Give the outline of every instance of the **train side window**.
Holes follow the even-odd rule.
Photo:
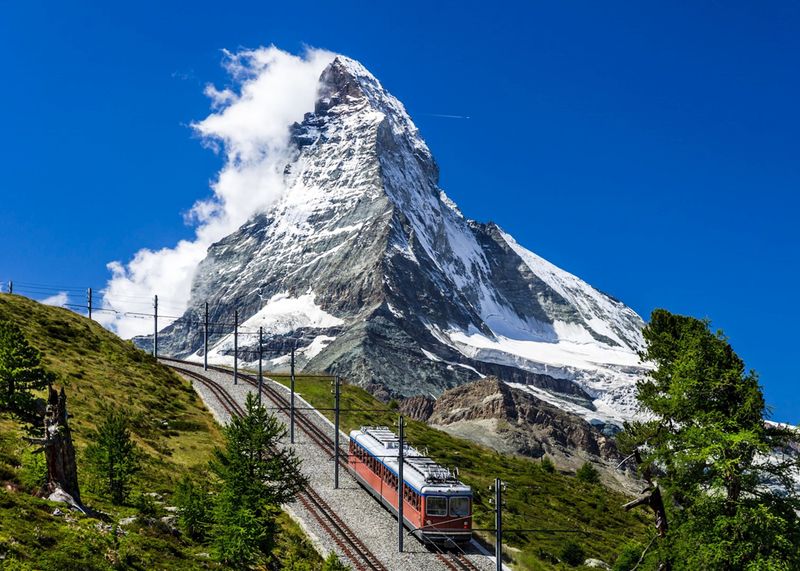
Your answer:
[[[428,496],[426,499],[426,509],[427,515],[434,516],[447,516],[447,498],[443,496]]]

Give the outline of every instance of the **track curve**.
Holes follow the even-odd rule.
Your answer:
[[[309,487],[300,494],[298,500],[326,531],[359,571],[389,571],[374,554],[363,543],[316,491]],[[225,411],[233,417],[244,415],[244,410],[220,384],[201,374],[191,370],[171,364],[166,365],[177,372],[201,383],[208,389],[220,403]]]
[[[308,420],[302,411],[295,409],[295,422],[297,427],[327,455],[332,460],[335,454],[333,450],[334,442],[330,435],[326,433],[316,424]],[[481,571],[463,552],[447,552],[441,551],[435,553],[438,560],[447,568],[453,571]],[[262,394],[271,400],[279,409],[286,410],[290,408],[290,400],[265,381],[262,385]],[[247,384],[257,389],[259,384],[256,376],[239,372],[237,376]],[[322,510],[334,515],[340,521],[342,526],[346,527],[322,498],[314,492]],[[339,461],[340,466],[349,471],[347,459],[349,452],[340,448]],[[159,360],[195,366],[201,366],[197,363],[159,356]],[[233,372],[229,369],[209,364],[208,368],[217,372],[232,376]],[[352,542],[363,545],[356,535],[350,532]],[[181,371],[187,371],[178,366],[167,363],[171,368]],[[380,567],[369,567],[369,569],[387,569],[375,558]],[[325,524],[318,520],[321,526],[325,528]],[[195,376],[199,373],[190,372]],[[362,548],[368,551],[366,547]]]

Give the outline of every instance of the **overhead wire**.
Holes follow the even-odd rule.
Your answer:
[[[105,287],[81,286],[65,286],[40,282],[12,280],[6,280],[1,284],[5,290],[10,282],[14,283],[15,292],[18,288],[34,291],[50,291],[70,293],[77,295],[86,293],[89,288],[101,295],[102,299],[120,303],[127,302],[152,302],[154,297],[129,294],[123,294],[115,293],[108,297],[104,295]],[[248,297],[259,296],[257,288],[249,292],[228,297],[217,297],[207,301],[212,305],[220,302],[233,303]],[[186,304],[180,300],[162,297],[158,300],[160,306],[169,306],[178,309],[186,309]],[[202,305],[197,308],[202,309]]]
[[[62,286],[50,284],[46,284],[35,282],[20,281],[10,280],[16,285],[34,287],[50,289],[62,290],[81,291],[85,291],[86,288],[81,287],[77,286]]]
[[[8,288],[9,283],[13,283],[15,292],[35,298],[63,293],[67,296],[67,302],[61,306],[74,310],[88,310],[88,303],[74,303],[91,289],[99,294],[96,304],[92,304],[92,312],[112,314],[119,318],[146,319],[155,318],[155,312],[137,311],[130,311],[120,308],[131,305],[150,306],[154,299],[144,296],[117,294],[110,296],[103,295],[103,289],[77,286],[65,286],[40,282],[8,280],[2,284],[2,291]],[[259,290],[255,289],[251,292],[234,296],[214,298],[208,302],[189,306],[177,300],[160,298],[158,307],[170,310],[184,311],[182,315],[163,314],[159,313],[158,318],[169,322],[167,326],[178,322],[186,326],[205,326],[205,320],[194,317],[203,311],[205,304],[215,305],[222,302],[229,304],[256,295]],[[223,320],[208,320],[209,335],[219,336],[232,335],[236,324],[229,316]],[[238,324],[238,335],[243,336],[259,335],[259,329],[254,327],[244,327]]]

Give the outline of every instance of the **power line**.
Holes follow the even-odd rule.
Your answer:
[[[10,290],[15,286],[13,291],[36,299],[40,296],[62,293],[67,296],[67,302],[60,305],[81,314],[80,310],[90,311],[89,303],[91,303],[91,313],[111,314],[115,320],[124,319],[156,319],[155,312],[141,311],[132,311],[119,308],[132,305],[150,305],[151,299],[138,296],[117,295],[109,296],[102,295],[105,291],[95,287],[85,288],[74,286],[64,286],[39,282],[13,282],[9,280],[6,287]],[[205,319],[193,317],[203,315],[204,305],[208,307],[222,303],[226,305],[235,304],[236,301],[249,296],[251,294],[243,294],[225,298],[219,297],[209,302],[205,302],[200,307],[188,306],[174,300],[170,303],[165,304],[159,299],[159,307],[184,311],[183,315],[166,315],[159,313],[158,317],[168,321],[167,326],[178,324],[184,327],[196,327],[205,325]],[[258,327],[239,327],[237,332],[231,331],[237,328],[236,318],[232,321],[226,320],[207,321],[208,336],[226,336],[232,334],[250,336],[258,335]],[[86,295],[90,289],[94,294],[98,291],[102,294],[100,307],[94,300],[76,304],[75,299]]]
[[[43,293],[47,294],[52,293],[63,293],[67,294],[78,295],[86,290],[68,290],[61,288],[47,288],[36,286],[30,286],[22,284],[15,282],[16,290],[21,291],[27,291],[35,293]]]
[[[153,312],[133,311],[118,310],[113,307],[99,307],[92,305],[92,313],[100,312],[113,314],[121,318],[146,319],[155,319],[157,315]],[[229,335],[233,332],[230,330],[236,327],[236,321],[209,321],[209,335]],[[158,313],[158,318],[170,321],[170,324],[174,323],[179,320],[181,324],[189,327],[202,325],[204,322],[201,320],[186,318],[182,315],[166,315]],[[248,327],[246,328],[238,327],[238,335],[253,336],[258,335],[258,329]],[[68,302],[60,305],[64,307],[78,310],[83,309],[88,311],[88,304]],[[32,293],[25,289],[21,290],[15,287],[15,291],[19,293]],[[104,303],[109,302],[104,297]],[[219,328],[215,331],[210,328]],[[67,298],[76,297],[68,295]],[[80,293],[85,295],[85,290]]]
[[[35,287],[40,288],[62,290],[84,291],[86,289],[84,287],[76,286],[62,286],[50,284],[46,284],[34,282],[20,281],[16,281],[15,283],[21,286]]]
[[[64,292],[68,294],[82,295],[91,287],[95,293],[100,293],[106,302],[127,303],[145,303],[150,304],[152,300],[151,296],[117,293],[110,293],[106,287],[63,285],[51,283],[28,281],[13,281],[14,285],[32,292]],[[209,304],[222,303],[231,304],[246,298],[251,298],[258,295],[256,290],[230,297],[219,297],[209,300]],[[159,299],[159,305],[165,307],[169,306],[180,310],[193,308],[187,305],[184,300],[172,299]],[[193,309],[197,311],[202,311],[202,306]],[[3,285],[10,284],[12,280],[7,280]]]

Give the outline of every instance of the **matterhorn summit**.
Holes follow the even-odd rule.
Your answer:
[[[438,166],[404,107],[358,62],[338,55],[321,74],[316,104],[290,131],[290,156],[283,171],[285,191],[270,208],[209,248],[194,277],[189,308],[183,316],[159,334],[160,352],[194,360],[203,359],[203,311],[207,301],[213,326],[208,361],[232,363],[234,310],[240,317],[239,360],[252,363],[257,357],[257,337],[250,333],[264,327],[267,370],[285,370],[294,345],[299,369],[341,374],[384,398],[422,394],[436,396],[449,387],[490,375],[528,390],[542,399],[597,422],[616,422],[633,414],[633,384],[643,371],[636,352],[642,347],[642,319],[630,308],[527,250],[496,225],[468,220],[438,186]]]

